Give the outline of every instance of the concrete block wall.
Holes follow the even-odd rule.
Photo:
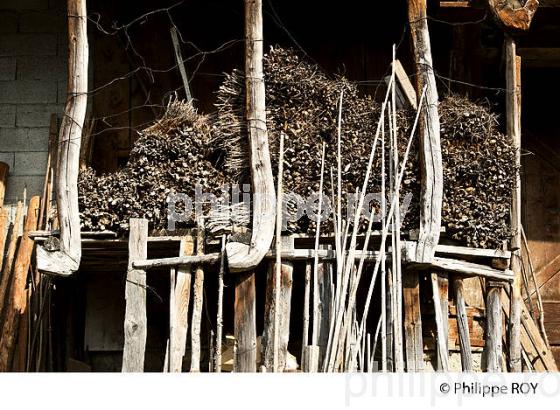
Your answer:
[[[66,0],[0,0],[0,160],[9,164],[10,171],[5,202],[9,204],[21,198],[26,187],[28,197],[41,194],[46,166],[50,115],[57,112],[59,119],[64,108],[67,71],[66,64],[67,58]]]

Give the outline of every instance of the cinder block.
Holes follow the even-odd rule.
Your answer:
[[[45,174],[47,159],[47,152],[15,152],[14,163],[11,174],[14,175],[43,175]]]
[[[17,58],[17,79],[28,80],[35,80],[39,79],[44,80],[62,80],[66,78],[67,72],[67,67],[66,60],[58,56],[21,56]]]
[[[14,153],[8,152],[0,152],[0,162],[3,162],[7,164],[10,168],[10,173],[14,166]]]
[[[16,79],[16,59],[12,57],[0,57],[0,81],[8,81]]]
[[[18,80],[14,81],[0,81],[0,103],[56,103],[57,99],[57,84],[53,81],[29,80]]]
[[[46,151],[48,148],[48,144],[49,128],[0,128],[0,151],[5,152],[16,152],[39,151]]]
[[[42,195],[44,180],[44,176],[29,176],[13,175],[8,178],[7,188],[5,200],[5,203],[13,203],[18,200],[22,200],[24,190],[27,189],[26,197],[29,198],[36,195]]]
[[[57,34],[49,33],[42,33],[38,34],[7,34],[0,36],[0,56],[13,56],[32,55],[36,56],[43,55],[56,55],[57,49]]]
[[[58,11],[30,11],[32,12],[23,13],[20,18],[19,31],[22,33],[56,33],[64,31],[66,19],[66,15]]]
[[[59,114],[63,112],[64,108],[64,104],[17,104],[16,119],[16,126],[21,127],[50,127],[50,118],[51,114],[55,113]]]
[[[46,10],[49,5],[49,0],[3,0],[1,7],[2,9],[11,10]]]
[[[0,33],[16,33],[18,29],[18,20],[19,14],[12,11],[0,11],[0,20],[3,24],[0,24]],[[3,8],[5,7],[0,7]]]
[[[0,127],[14,127],[16,118],[16,105],[0,104]]]

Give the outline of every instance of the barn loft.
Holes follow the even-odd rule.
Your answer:
[[[560,300],[560,232],[556,160],[558,127],[549,98],[557,90],[560,2],[553,0],[405,1],[386,4],[277,1],[137,1],[134,7],[105,0],[31,0],[2,4],[0,10],[5,26],[0,34],[0,247],[2,254],[0,285],[0,371],[245,372],[398,372],[451,371],[526,372],[556,371],[560,352],[556,314]],[[196,200],[200,190],[206,195],[200,205]],[[245,199],[234,203],[234,191]]]

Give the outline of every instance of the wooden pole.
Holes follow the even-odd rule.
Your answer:
[[[468,324],[468,320],[463,290],[463,280],[456,277],[453,281],[453,286],[455,293],[455,302],[457,313],[457,324],[459,336],[462,370],[468,372],[473,371],[473,362],[469,331]]]
[[[3,162],[0,162],[0,208],[2,208],[4,204],[4,201],[7,184],[7,180],[9,172],[9,165]]]
[[[8,248],[6,255],[3,259],[2,273],[0,277],[0,317],[1,319],[3,310],[8,298],[8,292],[12,279],[12,269],[18,241],[19,231],[22,222],[23,202],[18,202],[9,242]]]
[[[217,304],[216,335],[216,343],[215,366],[215,372],[220,373],[222,366],[222,350],[223,328],[223,294],[224,288],[225,258],[226,236],[222,234],[222,245],[220,265],[218,277],[218,300]]]
[[[303,306],[303,320],[302,343],[301,362],[303,371],[307,371],[303,364],[305,360],[306,353],[306,349],[308,345],[309,339],[310,308],[310,294],[312,266],[311,262],[307,260],[305,267],[304,297]]]
[[[0,343],[0,372],[10,371],[17,336],[19,329],[19,322],[27,307],[27,299],[26,284],[34,246],[34,242],[28,235],[29,232],[37,229],[37,221],[40,204],[40,196],[31,197],[29,204],[22,237],[17,251],[17,255],[14,263],[12,284],[8,294],[7,302],[4,307],[4,318],[1,342]]]
[[[511,229],[513,233],[510,243],[512,254],[510,267],[514,274],[514,279],[511,289],[511,299],[508,329],[509,345],[509,367],[512,372],[521,372],[521,360],[520,323],[522,298],[521,297],[522,270],[521,261],[521,180],[519,170],[521,166],[521,88],[520,80],[521,74],[521,60],[516,54],[516,44],[513,38],[506,36],[505,41],[506,73],[506,87],[507,91],[506,100],[507,133],[511,139],[515,152],[516,182],[512,193],[511,206]]]
[[[234,321],[234,334],[236,342],[234,365],[234,372],[256,372],[256,362],[257,358],[256,351],[257,346],[256,337],[256,323],[255,272],[243,273],[238,275],[235,290]]]
[[[0,209],[0,271],[1,273],[4,261],[4,252],[10,224],[9,217],[9,211],[6,209]],[[0,299],[0,315],[1,311],[2,303]],[[2,280],[0,277],[0,281]]]
[[[204,270],[202,265],[198,265],[195,272],[195,278],[193,290],[193,308],[191,326],[191,363],[190,372],[200,372],[200,367],[201,339],[200,334],[204,292]],[[204,252],[205,231],[203,217],[199,217],[197,221],[197,234],[196,245],[197,255],[202,256]]]
[[[486,359],[486,370],[489,372],[502,372],[502,308],[500,298],[503,284],[489,281],[487,284],[486,309],[486,337],[484,351]]]
[[[88,53],[86,0],[68,0],[67,4],[68,24],[68,41],[69,45],[67,99],[58,142],[58,154],[56,194],[58,215],[60,224],[60,251],[48,251],[42,246],[37,246],[37,265],[39,270],[65,276],[70,275],[79,268],[81,256],[81,243],[77,180],[79,171],[80,147],[87,105],[88,77]]]
[[[252,218],[252,237],[249,245],[237,242],[229,242],[226,247],[228,256],[229,270],[233,272],[251,271],[260,263],[271,246],[274,234],[275,220],[275,194],[269,150],[268,136],[266,122],[265,88],[263,70],[263,41],[262,0],[245,0],[245,33],[246,37],[245,50],[246,106],[246,119],[249,138],[253,201]]]
[[[424,370],[423,349],[422,326],[420,304],[420,292],[418,271],[407,271],[403,276],[404,316],[404,327],[406,355],[406,370],[409,372],[420,372]]]
[[[419,262],[430,262],[434,255],[436,246],[439,241],[441,226],[441,212],[443,196],[443,170],[440,141],[440,124],[438,110],[438,95],[433,66],[427,19],[427,0],[408,0],[408,13],[417,74],[416,79],[417,93],[419,94],[426,85],[426,102],[420,125],[420,157],[421,181],[420,230],[417,251],[417,258]]]
[[[447,302],[445,305],[445,316],[444,313],[444,308],[442,305],[442,297],[440,294],[440,287],[438,281],[438,273],[431,273],[430,277],[431,279],[434,309],[437,333],[436,336],[437,341],[438,365],[438,370],[446,372],[449,370],[449,360],[447,343],[448,337],[448,328],[447,323],[448,319],[447,308]]]
[[[175,26],[170,29],[170,32],[174,49],[177,66],[179,70],[182,79],[186,97],[187,102],[191,102],[193,98],[190,90],[189,81],[186,70],[182,54],[179,40]]]
[[[146,271],[132,267],[132,262],[136,259],[143,259],[147,258],[148,221],[146,219],[130,218],[129,249],[129,258],[127,276],[125,288],[125,295],[126,303],[124,325],[124,340],[122,372],[144,372],[144,365],[147,329],[146,300]]]

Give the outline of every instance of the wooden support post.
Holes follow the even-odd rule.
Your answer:
[[[521,180],[520,175],[521,157],[521,57],[516,55],[516,44],[514,39],[506,35],[505,41],[506,75],[506,87],[507,91],[506,100],[507,133],[511,139],[515,152],[516,182],[512,193],[511,206],[511,228],[513,235],[510,242],[510,246],[512,253],[510,267],[514,274],[514,280],[511,287],[511,301],[508,327],[509,355],[509,370],[515,372],[521,372],[520,320],[522,299],[521,294],[522,273],[521,258]]]
[[[286,362],[288,351],[288,345],[290,330],[290,322],[291,302],[293,275],[293,263],[286,261],[282,261],[281,266],[281,275],[279,287],[280,292],[279,303],[279,308],[277,312],[275,303],[274,292],[276,288],[276,263],[270,263],[267,275],[267,288],[265,304],[264,330],[262,339],[263,359],[263,363],[268,372],[272,371],[274,364],[274,338],[275,314],[278,313],[278,357],[277,372],[283,372],[286,366]],[[282,237],[283,249],[288,249],[293,248],[293,237]]]
[[[318,372],[319,360],[319,347],[317,346],[309,345],[304,347],[304,356],[302,366],[303,372],[314,373]]]
[[[449,370],[448,339],[448,317],[447,292],[445,292],[445,304],[442,303],[443,296],[440,291],[440,286],[439,275],[436,273],[431,273],[430,277],[432,286],[433,300],[435,318],[437,333],[436,331],[437,347],[437,362],[438,370],[446,372]]]
[[[225,266],[226,263],[225,258],[226,234],[222,235],[222,245],[220,263],[218,278],[218,298],[217,307],[216,330],[216,342],[215,365],[215,372],[220,373],[222,368],[222,350],[223,328],[223,299]]]
[[[200,372],[201,339],[200,334],[202,315],[204,292],[204,270],[202,265],[198,265],[195,272],[195,280],[193,290],[193,308],[191,326],[191,363],[190,372]],[[197,236],[196,243],[197,255],[201,256],[204,255],[204,247],[205,235],[204,222],[201,216],[199,217],[197,223]]]
[[[457,324],[459,336],[462,370],[468,372],[473,371],[473,362],[469,331],[468,324],[468,320],[463,290],[463,280],[459,278],[454,278],[453,283],[455,294],[455,302],[457,313]]]
[[[502,292],[502,283],[489,281],[487,284],[486,307],[486,337],[484,351],[486,362],[486,372],[502,372],[502,309],[500,295]]]
[[[39,270],[65,276],[70,275],[79,268],[81,257],[81,243],[77,180],[79,171],[80,147],[87,105],[88,79],[88,53],[86,0],[68,0],[68,41],[69,45],[67,99],[58,142],[58,160],[56,188],[57,209],[60,225],[60,249],[56,251],[48,251],[42,246],[37,246],[37,265]]]
[[[4,252],[10,224],[9,217],[9,211],[6,209],[0,209],[0,273],[2,270],[5,252]],[[1,313],[2,303],[0,300],[0,315]],[[0,277],[0,281],[2,280]]]
[[[0,318],[1,318],[3,310],[8,298],[8,292],[12,278],[12,268],[17,247],[19,231],[22,221],[23,203],[18,201],[14,220],[12,227],[8,248],[5,256],[2,260],[2,273],[0,277]]]
[[[416,80],[418,96],[426,85],[426,102],[420,125],[420,145],[421,193],[420,228],[417,251],[417,261],[422,262],[430,262],[434,256],[435,248],[439,241],[441,226],[441,212],[443,196],[443,170],[440,141],[440,124],[438,110],[438,95],[432,60],[430,41],[427,20],[427,0],[408,0],[408,14],[417,73]]]
[[[191,286],[191,267],[187,265],[185,266],[179,266],[177,269],[175,289],[175,310],[174,317],[175,323],[170,325],[173,329],[170,339],[169,372],[181,372],[183,358],[185,354],[188,326],[188,320]],[[189,256],[193,254],[194,246],[192,236],[187,236],[181,239],[179,252],[181,256]]]
[[[302,341],[301,362],[303,371],[307,371],[303,365],[305,361],[306,349],[308,345],[309,339],[310,306],[310,298],[311,276],[313,267],[312,266],[311,261],[307,261],[305,267],[304,297],[303,306],[303,320]]]
[[[323,363],[327,347],[330,327],[330,324],[333,319],[334,309],[334,268],[332,263],[324,261],[318,264],[317,274],[318,290],[319,308],[317,313],[318,329],[318,337],[317,344],[319,348],[319,368],[322,368]],[[320,249],[332,249],[332,245],[320,245]]]
[[[9,165],[3,162],[0,162],[0,208],[2,208],[4,203],[5,194],[7,185],[7,180],[9,172]]]
[[[406,368],[407,372],[420,372],[424,370],[423,349],[422,327],[420,305],[420,292],[418,272],[414,271],[406,271],[403,276],[404,316],[404,321]]]
[[[262,14],[262,0],[245,0],[245,26],[246,34],[245,57],[246,105],[246,120],[249,139],[253,201],[252,218],[253,216],[251,245],[235,242],[227,243],[227,251],[230,272],[252,271],[261,262],[271,245],[274,234],[275,222],[275,191],[270,158],[266,118],[265,89],[263,70],[263,37]]]
[[[257,348],[256,336],[255,273],[252,272],[238,274],[235,290],[234,323],[234,333],[236,344],[234,363],[234,372],[256,372]]]
[[[124,338],[123,359],[122,372],[144,372],[144,365],[147,329],[146,300],[146,270],[132,268],[132,262],[136,259],[147,259],[147,251],[148,223],[147,219],[134,218],[130,218],[129,247],[129,258],[127,276],[125,288],[125,295],[126,303],[124,325]]]
[[[34,242],[28,235],[30,231],[37,229],[37,222],[40,204],[40,196],[31,197],[29,204],[22,237],[18,248],[16,257],[13,268],[13,277],[11,287],[7,293],[8,296],[4,308],[4,317],[2,335],[0,345],[0,372],[5,372],[11,370],[11,362],[13,357],[16,340],[19,330],[19,322],[27,307],[27,297],[26,284],[34,246]]]

